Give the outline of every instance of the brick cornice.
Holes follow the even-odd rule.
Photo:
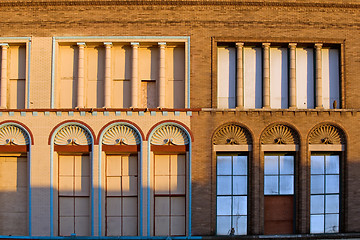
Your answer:
[[[342,8],[355,9],[360,8],[360,2],[352,1],[355,3],[344,3],[344,1],[339,1],[336,3],[328,1],[308,2],[272,1],[258,1],[222,0],[217,1],[213,0],[99,0],[95,1],[87,0],[39,0],[10,1],[0,0],[0,7],[13,7],[46,6],[92,6],[135,5],[157,5],[162,6],[166,5],[173,6],[171,5],[184,6],[204,6],[208,5],[219,6],[241,6],[286,7],[300,7],[333,8]]]

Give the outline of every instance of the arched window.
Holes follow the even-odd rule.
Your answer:
[[[248,209],[248,177],[249,153],[252,149],[252,141],[251,136],[247,129],[235,123],[231,123],[221,127],[215,132],[212,142],[213,144],[213,150],[216,155],[216,175],[217,189],[216,200],[217,204],[216,219],[217,224],[216,231],[217,235],[247,235]]]
[[[57,129],[53,141],[55,151],[53,160],[54,172],[53,188],[57,190],[54,195],[54,209],[58,210],[54,212],[54,218],[55,222],[54,227],[58,236],[68,236],[75,234],[78,236],[90,236],[92,233],[91,225],[92,220],[91,211],[93,207],[91,202],[92,192],[92,153],[93,137],[89,130],[85,127],[77,123],[67,123]]]
[[[100,139],[102,144],[102,151],[105,152],[104,165],[104,169],[102,173],[104,184],[104,196],[102,196],[105,203],[105,210],[104,214],[105,220],[105,236],[135,236],[139,235],[140,225],[139,227],[140,193],[139,185],[141,177],[139,177],[140,169],[140,153],[142,137],[134,127],[126,123],[116,123],[109,126],[103,133]]]
[[[264,157],[264,211],[264,234],[291,234],[295,232],[295,209],[296,203],[295,190],[296,164],[297,152],[299,149],[299,138],[297,132],[288,126],[281,124],[277,124],[267,127],[263,132],[260,139],[262,153]]]
[[[310,233],[334,233],[340,231],[341,221],[340,215],[341,197],[341,182],[343,165],[344,153],[346,144],[344,132],[336,126],[329,124],[324,124],[314,128],[310,133],[309,138],[309,150],[311,153],[311,165],[310,169],[311,177],[310,181],[311,185],[310,192],[311,196],[310,201]]]
[[[221,127],[214,134],[212,142],[213,144],[213,150],[216,155],[216,221],[216,235],[247,235],[248,209],[248,178],[249,152],[252,148],[252,142],[250,134],[247,129],[235,123],[231,123]]]
[[[190,206],[190,197],[188,193],[190,190],[190,180],[185,180],[190,178],[188,169],[190,169],[189,151],[190,139],[189,134],[184,128],[177,124],[173,123],[165,123],[155,128],[150,135],[151,155],[151,185],[152,189],[151,193],[152,209],[152,228],[151,233],[155,236],[185,236],[191,231],[190,226]],[[189,223],[187,228],[186,223]]]
[[[0,235],[19,236],[23,236],[30,235],[31,231],[29,228],[29,221],[31,218],[31,213],[29,210],[29,198],[31,197],[31,193],[29,184],[30,174],[29,170],[31,139],[28,132],[21,126],[13,123],[6,123],[0,126],[0,204],[1,208],[0,215],[1,222],[5,222],[8,224],[0,224]]]

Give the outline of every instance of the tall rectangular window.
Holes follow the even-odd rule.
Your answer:
[[[263,89],[262,86],[262,49],[254,47],[244,47],[243,54],[244,76],[244,108],[261,108],[263,99],[262,94]]]
[[[294,227],[294,156],[290,155],[276,154],[278,155],[265,155],[264,162],[264,230],[265,234],[289,234],[293,233]]]
[[[284,109],[288,108],[288,90],[289,92],[288,85],[288,49],[279,47],[271,47],[270,50],[270,81],[270,107],[276,109]]]
[[[330,233],[339,232],[339,228],[340,188],[340,162],[339,155],[329,154],[316,155],[314,153],[311,157],[311,196],[310,205],[311,203],[310,212],[310,233]]]
[[[217,50],[217,108],[237,108],[254,109],[265,107],[270,107],[265,105],[269,104],[271,109],[284,109],[295,107],[299,109],[312,109],[316,107],[322,107],[325,109],[341,108],[341,56],[340,47],[333,44],[320,44],[318,53],[314,44],[306,43],[270,43],[270,48],[260,48],[260,43],[241,43],[218,43]],[[316,86],[317,80],[321,80],[321,86]],[[316,58],[319,60],[320,66],[316,66]],[[317,98],[320,102],[315,102]]]
[[[248,156],[232,155],[218,155],[217,158],[217,235],[227,235],[232,234],[239,235],[243,235],[247,234],[247,205],[248,183]]]
[[[310,109],[315,108],[315,82],[314,73],[315,75],[314,68],[314,48],[305,48],[297,47],[296,50],[296,90],[297,108],[302,109]]]
[[[106,236],[136,236],[138,232],[138,194],[137,157],[132,155],[107,155],[106,160]]]
[[[323,107],[326,109],[334,109],[334,101],[337,101],[336,108],[340,108],[340,78],[339,71],[340,73],[339,56],[339,50],[331,48],[322,48],[322,79],[323,87],[322,85],[323,91]]]
[[[0,156],[0,206],[1,204],[0,217],[1,221],[0,226],[0,235],[12,236],[23,236],[28,234],[28,223],[27,219],[28,213],[28,175],[27,160],[26,156],[19,156]]]
[[[59,227],[59,236],[70,236],[71,234],[75,234],[79,236],[90,236],[90,163],[89,156],[79,155],[74,156],[72,155],[63,155],[59,157],[58,179],[59,185],[58,203],[59,207],[59,217],[58,221]]]
[[[236,49],[233,47],[219,47],[218,50],[218,89],[217,87],[218,93],[218,108],[236,108],[236,88],[235,84],[236,80]]]
[[[154,217],[155,218],[154,225],[155,230],[154,235],[157,236],[184,236],[186,233],[186,213],[186,187],[185,183],[186,169],[186,159],[184,154],[175,154],[171,155],[155,155],[154,170],[154,183],[155,187],[154,196],[154,208],[155,212]]]

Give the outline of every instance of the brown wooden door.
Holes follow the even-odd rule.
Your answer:
[[[290,234],[294,233],[294,195],[278,195],[276,196],[264,196],[264,234]]]

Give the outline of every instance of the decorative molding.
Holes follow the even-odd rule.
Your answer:
[[[136,132],[135,130],[128,126],[119,124],[119,125],[114,126],[107,130],[103,137],[102,144],[107,145],[136,145],[140,144],[140,138]]]
[[[309,136],[309,144],[326,144],[324,145],[333,144],[345,144],[345,138],[343,132],[338,128],[332,125],[328,124],[324,124],[312,130],[312,131]]]
[[[276,2],[260,1],[232,1],[196,0],[184,0],[186,1],[172,0],[163,1],[155,0],[129,0],[125,1],[121,0],[105,0],[101,1],[79,0],[62,1],[58,0],[38,1],[31,1],[6,1],[0,2],[0,7],[12,7],[17,6],[21,7],[40,6],[104,6],[131,5],[139,5],[137,6],[146,5],[160,5],[164,6],[169,5],[200,6],[237,6],[270,7],[305,7],[328,8],[336,8],[341,9],[348,8],[352,8],[356,9],[359,8],[359,4],[353,3],[349,4],[340,2],[339,3],[323,2],[292,2],[280,1]]]
[[[185,145],[189,144],[189,140],[185,132],[180,128],[174,125],[169,124],[171,125],[165,125],[156,130],[151,139],[151,144],[154,145]]]
[[[60,129],[56,135],[54,139],[54,144],[57,145],[63,145],[61,146],[70,145],[91,145],[91,137],[87,130],[86,130],[80,126],[76,125],[67,125]]]
[[[216,145],[251,145],[252,143],[250,135],[248,131],[242,127],[235,124],[230,124],[220,128],[214,135],[213,140],[213,144]]]
[[[287,126],[282,124],[278,124],[267,128],[264,132],[261,137],[261,144],[298,144],[299,140],[297,134],[294,130]]]
[[[18,127],[14,125],[6,125],[0,128],[0,145],[28,145],[30,141],[29,142],[29,138],[26,132],[19,127]]]

